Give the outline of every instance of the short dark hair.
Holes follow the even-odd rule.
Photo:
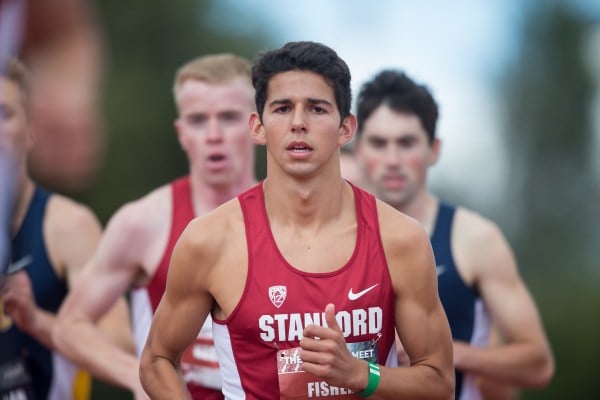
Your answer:
[[[337,54],[333,49],[320,43],[305,41],[289,42],[279,49],[259,53],[253,61],[252,72],[252,82],[255,89],[255,101],[258,114],[262,117],[267,96],[268,84],[272,77],[279,73],[296,70],[304,70],[314,72],[322,76],[333,89],[336,102],[342,120],[349,115],[352,100],[350,83],[351,77],[350,71],[347,65]]]
[[[383,70],[372,79],[364,84],[359,93],[357,101],[358,137],[360,137],[365,122],[380,105],[385,104],[397,112],[406,112],[416,114],[420,120],[426,132],[431,143],[436,135],[436,125],[438,117],[438,106],[427,87],[416,83],[403,72],[398,70]]]

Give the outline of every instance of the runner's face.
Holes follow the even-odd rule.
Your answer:
[[[222,84],[213,84],[195,80],[185,81],[178,92],[177,97],[179,116],[175,124],[181,144],[188,157],[191,170],[194,171],[210,185],[217,186],[229,186],[239,182],[249,169],[253,171],[253,157],[254,147],[248,130],[248,120],[250,113],[254,111],[253,92],[248,83],[242,79]]]
[[[256,114],[252,117],[251,124],[254,137],[258,143],[266,145],[269,159],[269,174],[279,170],[296,177],[312,177],[320,173],[324,168],[330,171],[339,170],[339,147],[348,142],[352,137],[355,127],[354,116],[347,117],[341,124],[340,114],[336,104],[333,89],[321,75],[308,71],[288,71],[275,75],[269,82],[268,93],[261,121]]]
[[[374,111],[364,124],[363,131],[356,146],[356,156],[363,170],[366,184],[378,198],[395,207],[403,207],[408,205],[418,193],[426,189],[426,177],[428,167],[437,161],[438,151],[438,143],[436,138],[433,144],[429,143],[428,136],[417,115],[409,113],[400,113],[392,110],[386,105],[382,105]]]

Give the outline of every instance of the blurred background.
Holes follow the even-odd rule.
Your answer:
[[[525,280],[537,302],[556,357],[557,372],[553,383],[544,391],[523,391],[522,399],[589,398],[598,389],[597,364],[600,351],[600,199],[600,0],[406,1],[310,0],[273,2],[265,0],[183,0],[164,2],[102,0],[97,3],[109,45],[110,57],[103,102],[110,137],[103,168],[86,191],[70,194],[92,206],[104,223],[119,206],[186,172],[186,161],[176,139],[173,124],[175,111],[170,88],[176,68],[187,60],[205,53],[232,52],[252,58],[258,50],[276,47],[292,40],[315,40],[333,47],[350,65],[355,95],[362,83],[384,67],[400,68],[432,90],[442,109],[438,129],[443,144],[441,162],[431,170],[432,190],[448,200],[467,206],[498,222],[514,249]],[[129,398],[126,393],[96,382],[95,398]],[[264,156],[259,149],[258,178],[265,177]]]

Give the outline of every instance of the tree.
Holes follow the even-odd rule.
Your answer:
[[[544,392],[526,391],[526,398],[573,398],[586,397],[595,392],[594,357],[600,351],[597,342],[600,327],[595,317],[600,301],[597,291],[598,277],[591,268],[597,260],[592,257],[598,236],[598,178],[593,167],[593,157],[599,157],[590,151],[593,135],[591,108],[595,91],[592,73],[586,65],[586,42],[594,23],[565,1],[534,2],[536,6],[528,10],[518,54],[501,83],[506,114],[505,142],[511,162],[511,201],[506,208],[506,218],[518,218],[519,233],[515,249],[525,274],[530,276],[532,291],[539,304],[555,354],[559,371],[551,387]],[[564,364],[578,368],[563,368]]]
[[[581,238],[571,233],[580,231],[590,222],[591,208],[597,205],[585,200],[592,193],[594,177],[591,155],[588,150],[592,141],[591,102],[594,90],[592,77],[585,64],[585,43],[590,25],[581,15],[561,2],[545,2],[530,11],[524,30],[519,54],[503,85],[507,115],[506,144],[512,167],[514,208],[518,211],[521,234],[529,248],[546,248],[545,261],[555,264],[561,261],[569,261],[581,255]],[[539,262],[539,253],[534,258]]]

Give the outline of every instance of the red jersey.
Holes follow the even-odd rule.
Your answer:
[[[146,341],[154,313],[162,297],[166,287],[167,274],[172,252],[179,237],[187,225],[195,216],[193,208],[189,176],[178,179],[171,183],[172,201],[172,219],[170,232],[167,244],[160,262],[152,278],[145,287],[133,289],[131,298],[134,333],[138,356],[140,356]],[[221,380],[212,333],[212,320],[208,317],[197,337],[192,345],[183,354],[181,363],[183,376],[193,399],[223,399],[221,392]]]
[[[333,398],[359,398],[348,389],[333,387],[302,370],[297,348],[305,327],[310,324],[325,325],[324,310],[328,302],[335,305],[337,321],[354,356],[384,365],[396,366],[394,307],[395,296],[381,241],[375,200],[373,196],[353,186],[357,219],[357,237],[353,254],[347,263],[335,271],[326,273],[309,273],[301,271],[288,263],[280,252],[273,237],[266,212],[261,183],[238,197],[244,217],[248,251],[248,272],[244,291],[238,305],[226,320],[214,320],[215,341],[223,379],[223,392],[227,398],[269,399],[322,397]]]

